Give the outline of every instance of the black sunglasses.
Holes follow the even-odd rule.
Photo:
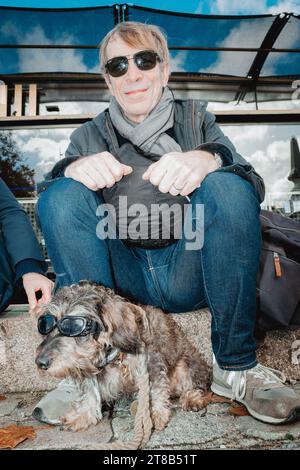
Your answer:
[[[85,336],[92,333],[94,337],[99,335],[100,331],[103,329],[100,324],[96,321],[80,316],[70,316],[64,317],[59,320],[52,314],[47,313],[38,318],[38,330],[40,334],[44,335],[48,335],[53,329],[57,327],[62,336],[67,336],[72,337],[81,336]]]
[[[163,62],[159,55],[155,52],[150,50],[144,50],[136,53],[132,55],[115,57],[111,59],[106,62],[105,67],[106,71],[113,77],[119,77],[125,75],[128,69],[129,59],[133,59],[135,64],[139,69],[144,71],[153,69],[156,65],[157,62]]]

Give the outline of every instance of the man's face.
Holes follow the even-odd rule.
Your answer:
[[[111,93],[115,98],[125,114],[131,121],[139,123],[143,121],[156,105],[161,98],[163,87],[167,86],[169,75],[169,67],[161,63],[157,62],[155,67],[151,70],[143,71],[136,66],[133,59],[129,59],[128,69],[125,75],[119,77],[115,77],[105,74],[105,79]],[[115,57],[132,55],[140,51],[148,49],[144,45],[139,48],[134,48],[128,45],[120,38],[116,36],[108,43],[106,54],[108,60]]]

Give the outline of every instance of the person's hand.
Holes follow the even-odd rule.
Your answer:
[[[51,295],[54,285],[54,283],[45,276],[39,273],[31,272],[32,273],[27,273],[22,276],[23,280],[23,284],[28,300],[30,310],[34,309],[40,305],[49,303],[51,299]],[[35,293],[41,290],[42,297],[37,301]]]
[[[154,185],[163,193],[169,193],[175,196],[179,194],[186,196],[199,187],[206,176],[217,169],[218,165],[213,155],[209,152],[197,150],[186,152],[171,152],[164,155],[156,162],[150,165],[147,170],[143,175],[143,179],[148,180]]]
[[[111,154],[107,151],[99,153],[90,156],[81,158],[67,166],[64,173],[65,177],[73,179],[83,184],[91,190],[96,191],[105,187],[110,188],[117,182],[121,180],[123,176],[130,174],[132,171],[132,167],[121,163]]]

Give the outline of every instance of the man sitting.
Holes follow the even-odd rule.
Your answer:
[[[57,276],[57,287],[66,286],[84,279],[90,280],[111,288],[134,301],[160,307],[166,312],[183,312],[209,306],[212,317],[212,347],[214,354],[214,367],[212,389],[215,393],[241,401],[255,418],[271,423],[284,423],[296,417],[300,411],[300,397],[291,389],[285,386],[277,374],[257,363],[254,330],[256,307],[256,280],[261,249],[260,204],[264,197],[264,182],[251,165],[240,155],[215,122],[215,117],[206,110],[206,104],[198,100],[175,100],[168,86],[170,61],[166,39],[157,26],[132,22],[123,22],[115,27],[103,40],[101,46],[101,66],[106,83],[112,96],[108,109],[74,131],[66,155],[53,169],[38,202],[38,212],[48,251]],[[125,187],[135,169],[121,160],[121,151],[128,142],[146,153],[157,154],[158,160],[148,165],[138,182],[140,188],[128,185],[128,191],[134,192],[137,204],[145,195],[151,198],[154,186],[158,193],[187,197],[192,213],[192,222],[197,223],[197,207],[204,205],[204,244],[196,249],[188,250],[185,235],[179,240],[163,240],[168,243],[158,247],[133,246],[126,240],[97,237],[98,211],[105,202],[104,196],[108,188]],[[50,394],[38,406],[40,419],[51,422],[59,419],[58,401],[64,408],[71,401],[65,383],[63,392],[58,389]]]

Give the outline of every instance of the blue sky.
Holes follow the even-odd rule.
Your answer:
[[[35,11],[2,10],[0,24],[0,44],[69,44],[96,45],[115,24],[111,8],[92,13],[88,10],[77,12],[66,11],[58,14],[52,11],[40,13]],[[94,50],[49,50],[46,55],[42,49],[7,49],[1,50],[0,61],[0,73],[4,73],[49,72],[78,72],[99,73],[98,52]],[[184,3],[171,0],[152,1],[148,0],[139,0],[139,4],[154,6],[170,10],[175,9],[182,10],[182,4],[186,5],[185,12],[224,14],[247,14],[279,13],[271,9],[276,8],[280,11],[295,11],[300,4],[300,0],[209,0],[189,0]],[[217,29],[213,20],[203,19],[201,24],[206,33],[201,36],[201,45],[229,47],[238,44],[250,47],[259,47],[272,21],[270,17],[242,21],[235,19],[220,20]],[[154,23],[163,28],[167,34],[170,46],[183,45],[196,47],[199,43],[199,26],[197,17],[178,23],[178,16],[171,15],[166,24],[165,15],[134,10],[130,15],[130,20]],[[228,53],[219,54],[213,51],[209,53],[180,52],[172,51],[172,70],[176,71],[216,73],[228,73]],[[297,62],[287,55],[274,57],[266,63],[267,69],[263,71],[265,75],[284,74],[297,74],[299,66]],[[245,76],[253,59],[253,53],[236,54],[231,69],[231,74],[239,76]],[[298,47],[300,39],[300,21],[292,18],[283,43],[285,47]],[[0,5],[12,6],[21,5],[30,7],[39,5],[57,7],[56,0],[26,0],[0,0]],[[59,0],[59,7],[102,6],[108,6],[110,0]]]
[[[137,0],[128,3],[142,6],[183,12],[211,14],[257,14],[268,13],[274,8],[279,8],[280,11],[292,11],[300,13],[300,0],[190,0],[183,2],[176,0]],[[125,3],[125,0],[117,2],[106,0],[16,0],[0,0],[0,6],[6,6],[56,8],[67,8],[109,5],[116,3]]]

